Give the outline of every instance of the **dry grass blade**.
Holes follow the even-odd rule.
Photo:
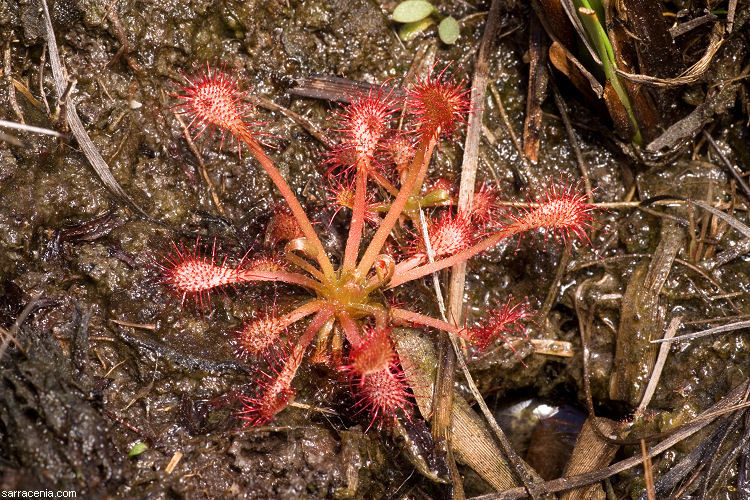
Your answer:
[[[13,83],[11,61],[11,53],[10,46],[13,39],[13,32],[11,31],[9,36],[6,41],[3,53],[4,67],[4,75],[7,82],[7,93],[11,107],[21,123],[24,124],[25,122],[22,112],[17,102],[15,94],[15,87]]]
[[[670,34],[674,39],[708,22],[715,21],[719,18],[714,14],[708,13],[706,14],[692,19],[683,23],[678,24],[670,29]]]
[[[434,412],[432,422],[432,433],[436,448],[445,452],[453,488],[452,495],[455,500],[464,500],[465,496],[460,474],[456,465],[451,443],[452,439],[452,414],[454,407],[453,375],[455,371],[455,356],[452,350],[447,351],[448,356],[443,355],[445,349],[441,347],[441,354],[438,365],[437,379],[441,384],[436,383],[434,388],[440,388],[444,390],[433,390],[432,395]],[[431,243],[426,220],[423,210],[419,209],[421,233],[426,249],[429,262],[434,262],[435,256]],[[439,278],[439,272],[432,273],[433,285],[438,306],[442,319],[446,322],[446,308]],[[445,339],[449,334],[441,331],[441,345],[446,344]]]
[[[3,141],[18,147],[24,147],[24,143],[16,138],[10,135],[0,132],[0,141]]]
[[[473,468],[489,484],[498,491],[502,491],[518,484],[508,465],[500,458],[503,454],[491,432],[478,414],[474,411],[462,397],[455,395],[451,413],[451,421],[452,447],[459,460]],[[394,328],[394,338],[399,358],[406,361],[405,372],[409,385],[413,388],[418,408],[422,415],[429,415],[433,412],[432,395],[435,384],[437,361],[435,349],[431,340],[420,335],[413,329]]]
[[[475,65],[471,91],[471,106],[474,111],[468,118],[458,202],[458,213],[468,213],[471,207],[476,181],[476,175],[483,117],[484,101],[488,82],[489,66],[489,57],[493,50],[500,25],[500,0],[493,0],[488,14]],[[447,452],[452,475],[457,473],[453,464],[451,447],[452,433],[453,398],[456,360],[461,356],[460,350],[456,350],[457,340],[447,333],[439,332],[439,353],[435,387],[432,395],[434,415],[431,421],[433,427],[432,432],[438,446],[442,440],[449,448]],[[457,325],[462,321],[462,307],[465,283],[466,262],[453,266],[449,287],[447,317]],[[461,477],[452,477],[454,485],[454,493],[463,496],[462,486],[458,485]],[[444,318],[446,314],[436,277],[434,277],[436,290]],[[501,465],[506,466],[499,457],[494,457]],[[467,377],[471,377],[466,370]]]
[[[722,453],[715,453],[710,457],[704,477],[702,491],[700,496],[701,500],[705,500],[709,491],[713,489],[716,485],[721,484],[721,477],[729,463],[733,462],[737,455],[740,449],[744,448],[750,436],[750,429],[745,428],[745,433],[739,445],[730,451]],[[745,419],[743,417],[747,414],[747,410],[737,412],[733,415],[729,425],[721,435],[720,439],[716,446],[716,450],[719,451],[723,449],[723,444],[730,439],[730,435],[738,428]],[[746,404],[749,395],[750,397],[750,385],[748,385],[743,396],[743,400]],[[718,475],[713,477],[713,471],[718,469]],[[718,461],[719,467],[716,467]]]
[[[703,209],[709,212],[723,220],[728,224],[742,233],[745,237],[750,238],[750,228],[735,218],[703,202],[695,200],[688,199],[687,202]]]
[[[10,342],[13,342],[18,349],[23,352],[23,348],[19,341],[9,331],[4,328],[0,327],[0,338],[2,338],[2,342],[0,345],[0,358],[2,358]]]
[[[643,414],[654,394],[669,352],[669,344],[665,344],[661,346],[648,383],[641,402],[636,410],[635,415],[637,417]],[[681,325],[682,317],[679,316],[672,319],[664,335],[663,342],[673,338],[676,332]]]
[[[529,73],[529,80],[527,88],[527,98],[526,115],[524,123],[523,138],[524,156],[532,163],[537,164],[542,130],[543,115],[541,106],[546,97],[549,77],[546,64],[547,56],[547,40],[545,33],[536,16],[533,16],[530,21],[529,32],[529,54],[530,58]]]
[[[576,444],[566,467],[564,476],[572,476],[598,470],[609,465],[620,447],[600,438],[595,426],[599,426],[605,433],[615,433],[623,426],[618,422],[604,418],[597,418],[596,424],[589,417],[584,424],[576,440]],[[601,498],[603,491],[600,484],[592,484],[567,491],[560,496],[560,500],[569,500]]]
[[[172,473],[179,463],[183,456],[182,452],[178,450],[173,455],[165,469],[165,471],[168,475]]]
[[[616,69],[617,74],[630,81],[657,86],[668,87],[692,84],[699,80],[708,69],[714,57],[726,40],[724,36],[723,28],[721,24],[717,23],[714,28],[710,41],[702,57],[695,63],[678,77],[670,78],[661,78],[652,76],[630,73]]]
[[[68,95],[65,103],[66,119],[81,148],[102,182],[116,197],[141,216],[152,222],[159,222],[152,218],[129,197],[114,177],[110,169],[94,145],[84,127],[78,115],[73,101]],[[62,97],[67,86],[67,75],[61,63],[54,32],[46,0],[41,0],[43,11],[50,62],[52,69],[56,91]]]
[[[3,127],[22,131],[26,132],[43,134],[48,135],[55,137],[63,137],[63,134],[53,130],[45,128],[27,125],[23,123],[18,123],[4,120],[0,120],[0,127]]]
[[[750,321],[741,321],[700,331],[671,338],[666,338],[654,340],[651,341],[652,344],[661,343],[668,343],[685,341],[721,333],[725,333],[746,328],[750,328]]]
[[[729,2],[727,14],[727,32],[732,34],[733,28],[735,15],[736,13],[736,9],[738,1],[736,0],[730,0]]]
[[[694,108],[688,115],[672,124],[658,137],[653,140],[646,146],[645,151],[649,153],[665,152],[667,154],[678,150],[680,146],[692,141],[694,136],[713,119],[714,115],[723,113],[729,105],[733,105],[738,88],[734,85],[727,85],[714,92],[709,92],[705,101]]]
[[[729,426],[729,421],[725,420],[708,437],[703,440],[676,464],[664,473],[660,477],[655,484],[655,492],[661,496],[665,496],[670,492],[676,492],[671,498],[682,498],[682,490],[686,489],[697,477],[707,462],[707,458],[715,453],[721,439],[720,436],[725,434]],[[642,494],[638,500],[647,500],[646,494]],[[687,480],[684,478],[692,473],[692,477]]]
[[[290,94],[317,99],[321,99],[345,103],[350,103],[352,97],[360,95],[366,95],[370,92],[381,88],[385,94],[390,94],[395,98],[405,98],[406,94],[402,89],[386,86],[382,87],[363,82],[359,82],[340,77],[328,75],[322,75],[320,76],[306,77],[300,78],[295,81],[295,86],[288,90]]]
[[[464,150],[458,205],[458,212],[468,213],[471,206],[475,186],[482,121],[483,115],[482,111],[488,82],[489,64],[489,57],[492,53],[500,23],[500,0],[493,0],[480,44],[471,91],[471,106],[475,111],[468,117],[467,134]],[[445,342],[445,334],[442,335],[440,346],[440,361],[446,360],[445,366],[439,367],[436,388],[453,390],[453,373],[457,359],[466,378],[467,383],[490,427],[499,441],[505,456],[514,467],[516,473],[530,495],[534,498],[533,484],[536,479],[513,449],[476,387],[470,374],[457,339],[449,335],[450,345]],[[466,263],[453,266],[450,280],[448,304],[448,317],[458,325],[461,320],[465,281]],[[442,416],[453,414],[449,408],[443,411]],[[519,145],[519,154],[525,159]],[[502,462],[499,457],[495,457],[496,461]],[[449,352],[452,345],[453,353]],[[450,423],[450,419],[443,421]]]

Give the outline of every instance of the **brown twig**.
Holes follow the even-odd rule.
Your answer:
[[[499,113],[515,147],[526,168],[529,168],[528,160],[525,155],[519,139],[508,117],[503,105],[502,100],[494,82],[490,82],[490,88],[498,108]]]
[[[723,433],[719,442],[717,445],[716,450],[720,450],[723,444],[734,430],[740,423],[741,418],[745,412],[737,412],[733,417],[728,427]],[[708,464],[708,468],[706,472],[702,490],[701,499],[707,499],[707,493],[711,485],[709,485],[709,478],[711,477],[714,467],[719,456],[716,452],[712,456]],[[746,402],[750,394],[750,385],[748,385],[745,391],[743,398]]]
[[[268,110],[279,112],[300,126],[312,136],[328,148],[332,148],[335,146],[335,142],[330,138],[318,127],[307,118],[296,113],[291,110],[262,97],[254,97],[252,100],[262,107]]]
[[[130,46],[116,10],[111,8],[108,12],[109,17],[115,29],[116,36],[121,45],[116,54],[107,64],[104,68],[110,68],[119,61],[120,57],[124,57],[128,65],[133,71],[137,73],[141,71],[141,68],[133,58],[130,53]]]
[[[22,82],[14,78],[11,78],[14,88],[20,92],[34,107],[41,110],[41,104],[32,94],[29,88]]]
[[[588,194],[588,202],[594,201],[592,192],[593,188],[591,183],[587,165],[584,159],[568,115],[567,107],[560,93],[555,81],[554,77],[550,77],[550,85],[552,89],[555,102],[558,109],[571,145],[575,155],[577,163],[581,172],[585,189]]]
[[[644,469],[644,473],[646,485],[646,489],[648,497],[648,500],[656,500],[654,486],[653,471],[651,459],[648,455],[645,441],[641,439],[641,449]]]
[[[750,202],[750,188],[740,174],[721,150],[711,135],[704,129],[703,135],[718,155],[725,167],[740,187],[746,199]]]
[[[182,119],[178,111],[174,111],[174,115],[182,127],[184,136],[191,151],[197,159],[200,166],[202,175],[208,187],[214,204],[221,215],[226,217],[226,212],[221,202],[215,187],[207,171],[205,163],[190,134],[190,132],[187,126]]]
[[[25,124],[24,117],[16,99],[15,88],[13,81],[12,75],[11,52],[10,47],[13,36],[13,32],[11,31],[4,48],[4,74],[8,87],[7,89],[8,97],[11,107],[21,123]]]
[[[480,44],[471,91],[471,106],[475,111],[468,117],[467,136],[465,144],[458,204],[458,213],[470,211],[476,180],[476,174],[483,113],[483,104],[486,93],[489,69],[488,56],[492,53],[496,35],[499,28],[500,0],[493,0]],[[534,486],[535,478],[514,450],[486,404],[472,378],[457,339],[450,335],[444,334],[441,338],[437,382],[434,391],[446,390],[452,394],[455,363],[457,359],[465,376],[468,385],[484,416],[499,442],[508,461],[513,467],[519,479],[531,496],[535,498]],[[461,322],[466,266],[462,263],[453,267],[449,289],[449,302],[448,318],[456,324]],[[448,424],[451,412],[450,407],[442,410],[438,405],[442,405],[441,398],[433,396],[435,415],[446,415]],[[437,421],[444,425],[446,421],[440,421],[433,417],[433,425]],[[450,344],[445,343],[446,336]],[[519,148],[519,153],[525,159]]]
[[[42,48],[42,53],[40,59],[39,71],[38,80],[38,84],[40,97],[46,111],[48,117],[51,115],[51,111],[44,88],[43,81],[44,83],[44,69],[46,62],[47,48],[45,44]]]
[[[558,295],[560,286],[566,270],[570,261],[570,252],[567,248],[563,250],[560,258],[553,281],[550,286],[544,301],[537,313],[537,317],[541,320],[545,322],[553,306]]]

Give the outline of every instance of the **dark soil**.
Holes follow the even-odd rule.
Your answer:
[[[252,94],[291,109],[326,132],[333,103],[293,96],[289,91],[298,78],[325,74],[374,83],[406,75],[420,46],[435,51],[440,61],[461,61],[456,70],[470,82],[478,40],[488,2],[439,1],[439,11],[465,20],[456,46],[438,43],[434,28],[411,42],[400,43],[388,15],[398,2],[357,0],[186,0],[144,1],[61,0],[49,3],[58,47],[67,72],[77,81],[72,95],[86,130],[124,191],[154,220],[144,219],[110,193],[94,172],[75,139],[1,130],[23,141],[20,146],[0,138],[0,326],[15,335],[0,359],[0,490],[73,489],[82,497],[195,498],[443,498],[450,490],[417,472],[415,453],[403,434],[369,428],[369,417],[354,412],[344,383],[323,369],[307,368],[298,377],[300,405],[283,411],[269,427],[243,427],[236,398],[253,386],[254,365],[236,359],[230,341],[243,316],[269,303],[293,300],[294,290],[280,286],[256,286],[213,296],[211,308],[182,304],[159,283],[158,261],[174,241],[191,247],[199,234],[210,247],[216,236],[218,256],[237,256],[263,248],[263,230],[278,194],[251,155],[238,155],[235,142],[204,134],[196,141],[225,213],[219,212],[173,110],[183,72],[220,63],[240,75]],[[530,326],[531,336],[572,342],[574,358],[535,354],[529,345],[519,349],[526,367],[505,348],[470,362],[480,389],[498,416],[515,402],[528,399],[585,415],[579,318],[588,318],[591,387],[598,414],[619,420],[629,419],[648,380],[657,347],[650,344],[676,315],[693,331],[750,315],[750,258],[743,252],[723,260],[748,237],[694,207],[653,205],[643,210],[632,207],[602,211],[590,246],[561,247],[541,237],[510,241],[474,260],[467,277],[468,317],[481,318],[490,304],[524,296],[538,310],[553,290],[545,315]],[[644,200],[664,195],[722,203],[721,209],[746,225],[748,203],[698,130],[664,154],[643,158],[613,132],[606,110],[594,109],[557,73],[598,202]],[[741,330],[672,347],[658,390],[645,416],[637,421],[632,437],[667,431],[699,414],[748,377],[748,336]],[[0,85],[0,119],[16,121],[15,101],[27,124],[69,132],[56,113],[57,103],[38,0],[0,0],[0,42],[9,55]],[[520,200],[554,180],[581,177],[570,141],[551,97],[546,101],[538,164],[525,164],[514,144],[491,93],[487,96],[484,122],[491,138],[481,142],[479,178],[499,184],[506,200]],[[703,123],[738,170],[749,171],[746,11],[739,8],[733,33],[714,57],[710,71],[696,83],[673,90],[675,121],[706,101],[718,85],[732,88],[714,101]],[[283,115],[258,107],[253,118],[268,135],[269,152],[312,215],[326,228],[324,145]],[[520,134],[526,113],[530,8],[523,2],[505,1],[498,52],[490,57],[490,79],[499,91],[510,125]],[[740,498],[747,446],[712,485],[706,498]],[[461,139],[440,144],[434,171],[458,184],[463,143]],[[569,426],[544,423],[526,458],[565,464],[570,445],[550,457],[539,451],[539,439],[554,439]],[[707,430],[654,459],[654,473],[658,479],[706,436]],[[643,468],[633,468],[610,479],[618,498],[643,494]],[[402,298],[428,312],[436,309],[431,283],[411,285]],[[672,250],[679,260],[665,267],[661,290],[649,289],[648,266]],[[493,491],[471,469],[462,468],[468,495]],[[335,222],[325,233],[327,247],[339,252],[346,227]],[[523,456],[532,437],[528,428],[509,430]],[[747,418],[726,438],[729,448],[747,434]],[[690,63],[700,56],[698,48],[685,48],[682,56]],[[641,453],[632,446],[621,449],[618,459]],[[419,416],[405,435],[423,433]],[[128,453],[141,442],[146,450],[131,458]],[[560,259],[568,263],[557,280]]]

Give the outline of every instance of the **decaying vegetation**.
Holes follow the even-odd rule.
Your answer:
[[[390,14],[400,2],[357,0],[188,1],[179,3],[90,0],[0,1],[0,489],[74,489],[82,495],[280,498],[467,498],[750,498],[750,426],[747,334],[750,306],[749,137],[750,112],[747,5],[735,0],[712,2],[587,1],[569,0],[434,2],[433,16],[453,16],[461,32],[453,45],[443,44],[430,24],[401,41]],[[280,284],[212,296],[212,308],[188,315],[162,285],[156,261],[173,242],[195,242],[199,235],[220,256],[267,252],[266,227],[279,199],[255,160],[205,134],[195,138],[171,96],[187,71],[218,60],[254,87],[247,100],[276,164],[315,224],[327,253],[344,255],[347,227],[326,210],[325,153],[336,147],[336,134],[324,126],[339,104],[387,79],[395,97],[446,60],[470,86],[472,111],[460,138],[440,141],[430,171],[451,181],[457,208],[470,206],[471,193],[481,182],[499,189],[501,200],[539,199],[551,179],[576,179],[599,211],[589,245],[551,245],[542,237],[528,237],[495,247],[475,261],[412,283],[393,299],[460,326],[484,317],[488,306],[524,297],[537,313],[524,336],[508,338],[516,353],[499,343],[479,356],[449,334],[397,327],[391,337],[401,362],[410,364],[413,416],[367,432],[370,416],[353,412],[346,382],[322,364],[302,368],[295,379],[296,399],[268,426],[242,427],[238,397],[252,389],[255,363],[233,357],[231,327],[269,302],[282,309],[300,299],[299,289]]]

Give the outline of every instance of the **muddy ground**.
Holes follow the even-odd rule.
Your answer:
[[[369,426],[368,415],[352,412],[346,384],[324,368],[306,368],[297,379],[299,405],[283,411],[269,427],[243,427],[236,398],[253,387],[253,365],[235,358],[231,340],[244,315],[273,299],[281,306],[297,294],[291,287],[255,286],[214,296],[211,309],[184,306],[161,285],[158,264],[173,242],[191,247],[199,236],[218,245],[217,254],[235,256],[262,249],[270,208],[280,199],[254,159],[207,132],[195,142],[222,207],[218,207],[172,108],[183,77],[210,62],[237,72],[250,93],[296,112],[326,134],[336,103],[296,96],[290,90],[300,78],[326,75],[373,83],[399,79],[420,63],[453,61],[460,78],[470,81],[489,2],[441,1],[437,9],[460,20],[461,36],[454,46],[439,43],[433,28],[410,42],[399,41],[389,15],[396,3],[355,0],[140,1],[64,0],[49,3],[62,63],[76,83],[71,93],[84,128],[125,193],[150,217],[144,218],[105,187],[61,117],[38,0],[0,0],[0,38],[4,55],[0,99],[0,118],[62,131],[63,138],[6,130],[0,141],[0,323],[5,341],[0,366],[0,489],[73,489],[82,497],[173,498],[446,498],[451,488],[419,473],[405,436]],[[601,210],[589,245],[560,245],[537,236],[499,246],[474,260],[467,275],[468,317],[480,318],[489,304],[523,296],[541,313],[527,329],[531,337],[570,342],[572,358],[536,353],[530,344],[518,344],[521,360],[502,347],[470,361],[478,386],[522,455],[549,480],[561,474],[586,411],[580,328],[588,338],[591,392],[597,414],[622,422],[631,418],[650,375],[657,348],[647,342],[660,337],[673,317],[682,317],[681,334],[745,319],[750,312],[750,268],[742,229],[686,204],[618,205]],[[708,202],[746,225],[748,201],[697,128],[656,156],[638,155],[614,129],[604,106],[591,106],[560,73],[555,74],[598,203],[680,196]],[[575,152],[551,95],[544,102],[538,163],[524,161],[507,128],[521,134],[526,114],[531,9],[522,2],[504,1],[501,6],[499,48],[489,56],[489,74],[508,117],[505,123],[492,92],[487,92],[478,178],[499,186],[505,200],[523,200],[553,180],[582,178]],[[635,422],[632,437],[670,431],[699,414],[748,378],[748,335],[741,330],[673,346],[648,411]],[[746,8],[739,7],[734,27],[700,79],[671,89],[672,107],[659,132],[715,97],[700,121],[739,172],[749,170]],[[324,144],[283,114],[258,105],[252,118],[266,133],[271,155],[317,222],[327,224]],[[653,475],[658,479],[712,436],[725,460],[698,478],[705,498],[747,498],[747,415],[728,415],[653,460]],[[645,492],[644,468],[639,465],[606,479],[611,498],[636,498]],[[463,137],[440,144],[433,171],[459,184]],[[411,284],[400,298],[429,313],[437,310],[430,282]],[[491,493],[491,487],[468,467],[461,466],[467,496]],[[707,27],[680,55],[686,65],[699,58],[711,32]],[[339,218],[325,233],[327,248],[340,251],[346,226]],[[541,406],[562,411],[541,423],[528,408]],[[704,4],[668,2],[665,9],[698,12]],[[621,446],[614,461],[641,454],[639,446]],[[426,432],[420,416],[407,424],[412,435]],[[711,10],[726,10],[726,2],[711,2]],[[470,399],[460,376],[457,391]]]

